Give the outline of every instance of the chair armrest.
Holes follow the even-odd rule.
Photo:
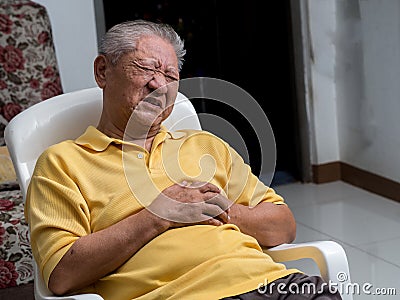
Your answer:
[[[339,291],[343,290],[343,286],[351,284],[350,277],[349,267],[346,253],[341,245],[333,241],[314,241],[316,242],[311,242],[295,244],[284,244],[271,248],[263,248],[263,251],[269,255],[275,262],[282,262],[310,258],[314,260],[318,267],[322,278],[327,282],[332,282],[338,287]],[[352,294],[344,295],[342,294],[343,299],[352,299]]]
[[[35,299],[52,300],[104,300],[100,295],[94,294],[79,294],[81,295],[62,296],[49,296],[42,298],[37,298]]]
[[[94,294],[84,294],[64,296],[55,296],[51,294],[51,293],[46,286],[38,270],[38,268],[36,262],[34,262],[34,269],[35,275],[34,288],[35,300],[104,300],[100,295]]]

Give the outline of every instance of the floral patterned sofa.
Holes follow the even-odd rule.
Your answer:
[[[46,9],[42,5],[29,0],[0,0],[0,7],[0,296],[1,289],[23,285],[33,281],[33,271],[32,256],[29,241],[28,227],[24,217],[24,202],[4,140],[4,130],[10,120],[21,111],[37,103],[62,93],[62,89],[52,36],[51,25]]]
[[[33,281],[33,271],[32,256],[29,242],[28,227],[24,218],[22,194],[18,188],[6,190],[15,184],[8,182],[5,185],[3,181],[2,188],[0,192],[0,288],[4,288],[22,285]],[[4,154],[1,158],[4,164]]]

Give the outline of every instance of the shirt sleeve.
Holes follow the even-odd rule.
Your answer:
[[[251,170],[250,166],[244,162],[243,158],[231,147],[227,145],[229,152],[230,162],[227,167],[228,173],[227,194],[229,199],[239,204],[247,205],[253,207],[262,202],[270,202],[276,204],[285,204],[283,197],[277,194],[274,189],[265,185]]]
[[[53,147],[43,153],[38,160],[28,188],[25,207],[25,216],[29,224],[32,251],[40,271],[47,285],[52,271],[64,255],[76,240],[80,237],[90,233],[90,213],[89,208],[85,200],[80,193],[79,188],[68,173],[68,162],[63,159],[56,151],[57,147]]]

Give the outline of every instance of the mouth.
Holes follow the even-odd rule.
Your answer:
[[[147,97],[143,99],[143,101],[150,104],[154,106],[156,106],[160,108],[163,108],[163,104],[161,100],[156,98],[151,97]]]

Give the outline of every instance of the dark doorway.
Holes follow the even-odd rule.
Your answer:
[[[252,0],[244,1],[196,0],[191,1],[174,0],[120,1],[103,0],[105,17],[106,29],[120,22],[139,18],[149,20],[166,22],[173,26],[185,41],[187,52],[181,78],[200,77],[210,77],[222,79],[232,83],[247,91],[261,106],[268,118],[275,136],[277,157],[275,177],[272,185],[301,179],[301,168],[298,126],[295,95],[293,54],[290,9],[290,0],[272,1],[263,4],[259,1]],[[250,125],[236,112],[213,101],[193,102],[197,111],[217,115],[229,121],[240,133],[245,141],[250,157],[249,163],[254,173],[259,175],[261,154],[257,139]]]

